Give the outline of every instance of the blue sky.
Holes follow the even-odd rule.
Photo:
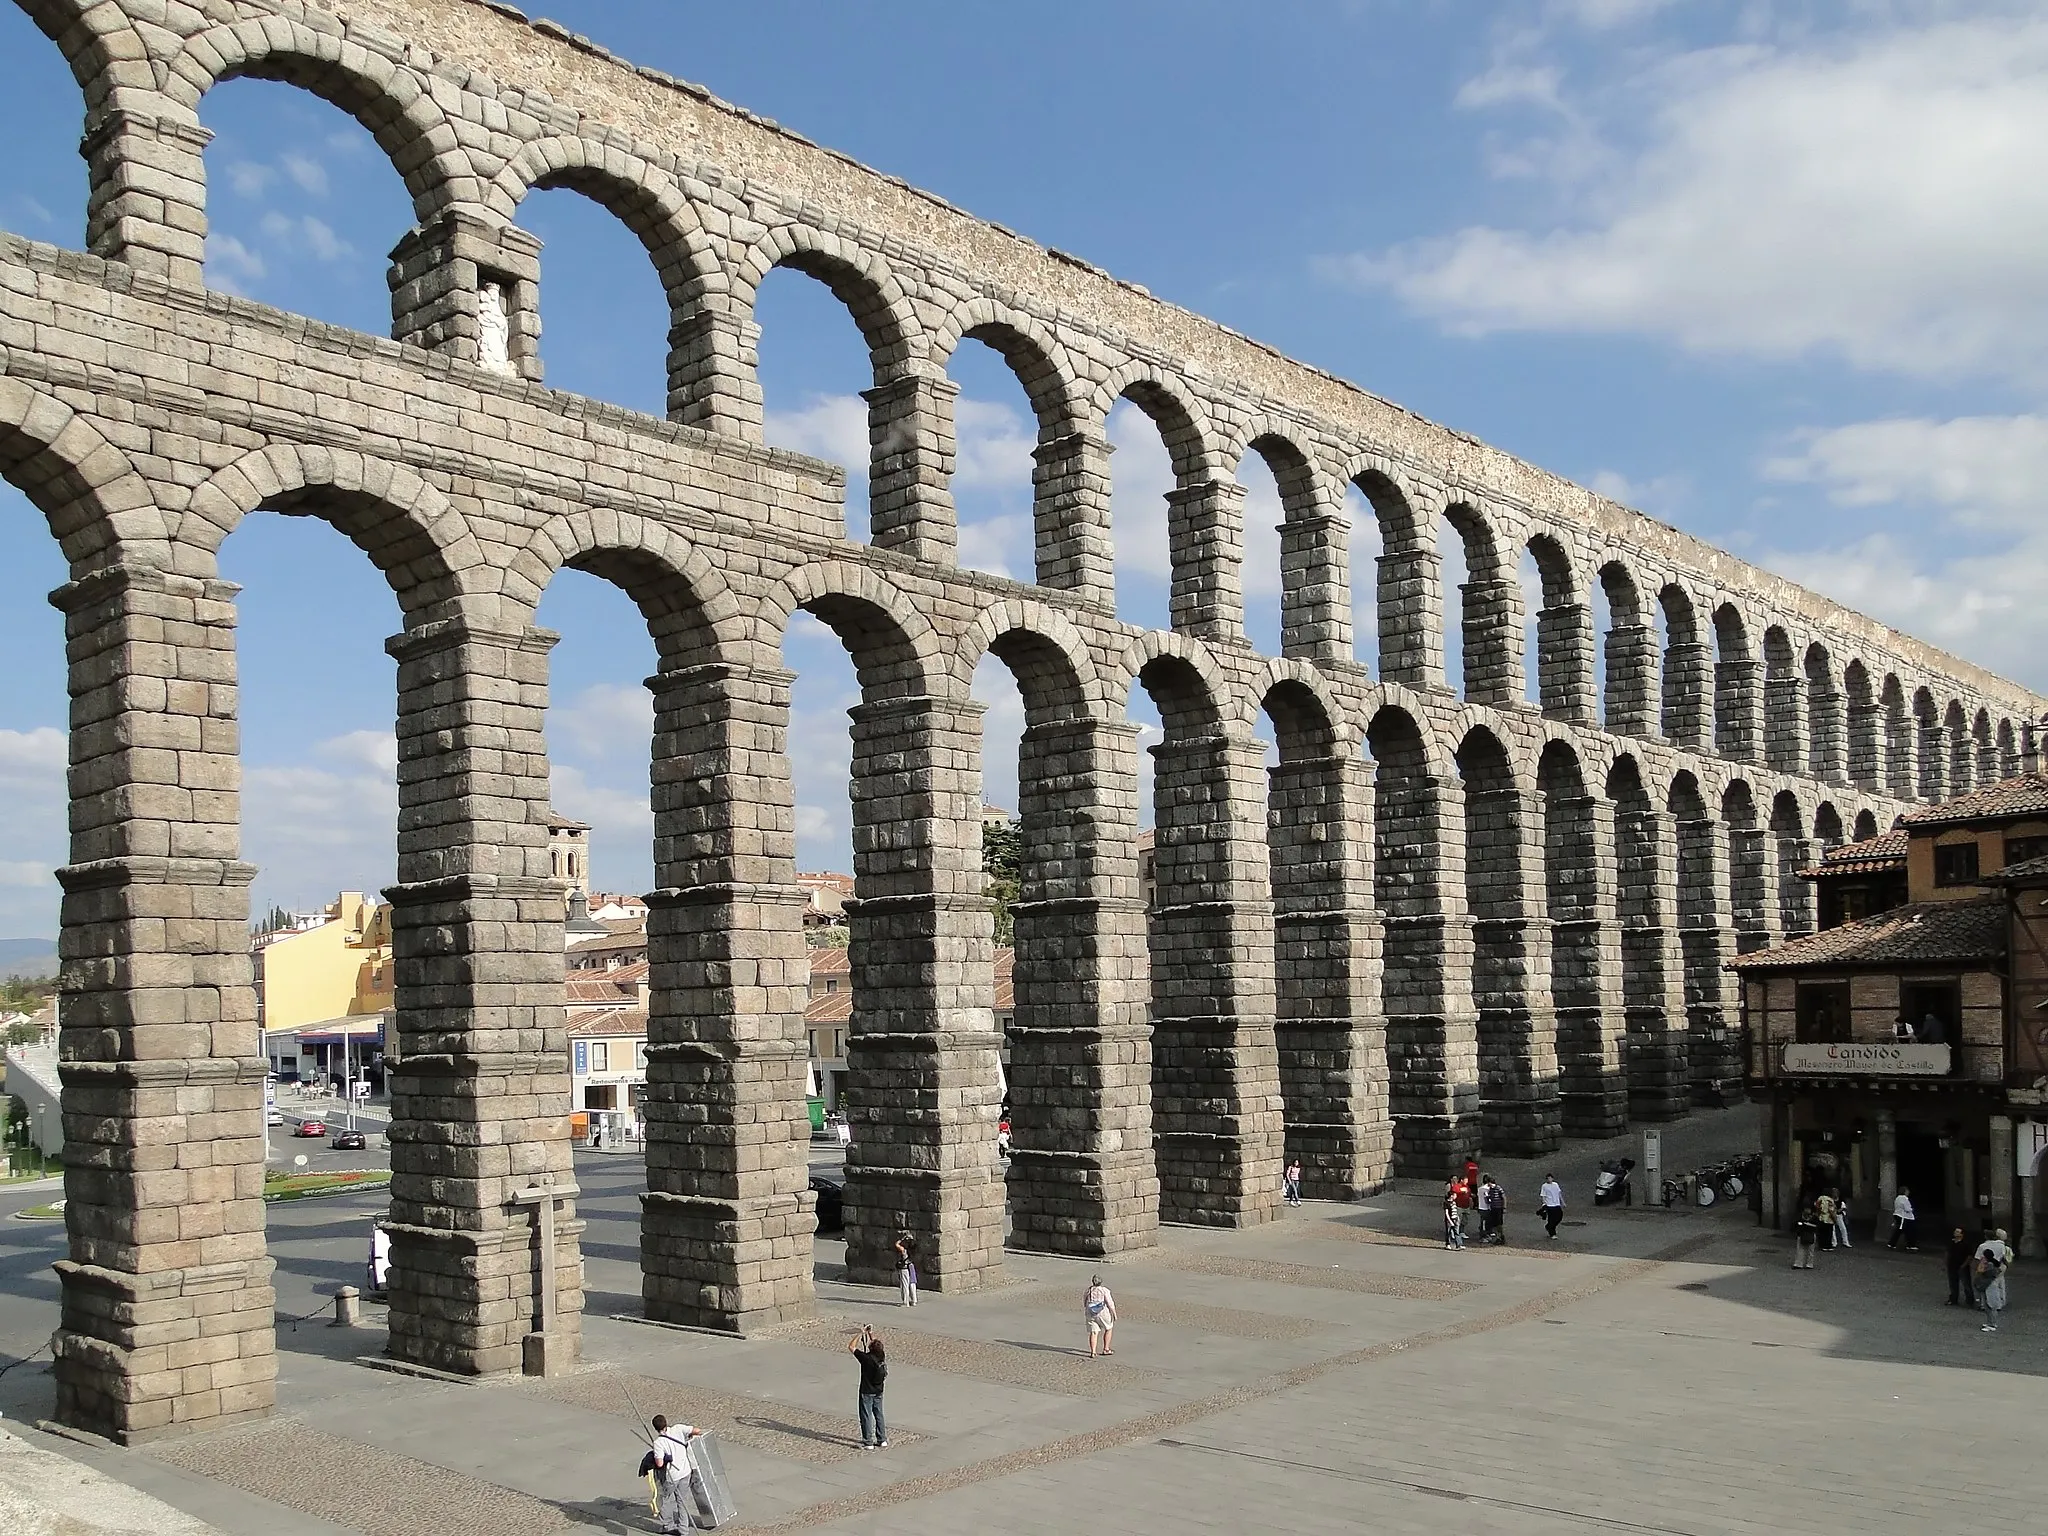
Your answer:
[[[1121,0],[1051,24],[999,6],[549,0],[555,19],[997,220],[2024,681],[2048,688],[2048,611],[2037,592],[2048,532],[2034,505],[2048,465],[2048,178],[2048,23],[2037,6],[1949,3],[1680,4],[1651,0],[1372,0],[1254,7],[1214,0]],[[228,539],[222,567],[241,584],[246,854],[262,867],[255,901],[302,906],[391,880],[391,595],[365,560],[319,523],[261,515]],[[213,284],[367,331],[389,328],[383,257],[411,221],[402,186],[366,133],[335,109],[281,85],[237,80],[207,97]],[[565,572],[540,614],[561,633],[549,730],[557,806],[596,824],[596,882],[634,891],[651,884],[645,783],[652,647],[629,602],[595,578]],[[53,934],[64,849],[61,625],[40,600],[66,573],[34,510],[0,488],[0,557],[22,577],[0,621],[1,936]],[[551,385],[658,410],[666,312],[645,253],[608,214],[563,190],[531,197],[520,220],[543,238],[543,356]],[[853,323],[820,286],[786,271],[764,285],[758,318],[770,440],[860,466],[867,364]],[[81,241],[80,95],[54,51],[11,5],[0,5],[0,227],[66,245]],[[1030,423],[1021,391],[992,355],[968,345],[959,357],[963,558],[990,570],[1027,571]],[[790,635],[801,864],[845,868],[848,666],[829,634],[801,619]],[[1112,420],[1121,609],[1137,622],[1161,622],[1164,455],[1148,423],[1126,409]],[[1274,492],[1252,468],[1248,584],[1254,642],[1275,646]],[[1013,805],[1017,704],[999,664],[985,670],[988,797]]]

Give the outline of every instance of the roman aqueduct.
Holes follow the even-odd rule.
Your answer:
[[[66,556],[73,854],[62,874],[68,1255],[56,1352],[60,1419],[129,1440],[272,1405],[275,1355],[246,866],[239,858],[234,594],[215,553],[256,508],[322,517],[354,541],[395,590],[400,795],[391,1355],[458,1374],[542,1368],[575,1352],[581,1294],[562,1015],[562,901],[546,853],[548,635],[532,615],[557,569],[594,571],[637,601],[659,650],[644,1304],[653,1319],[743,1331],[812,1306],[804,983],[780,640],[798,609],[831,627],[857,665],[849,1274],[881,1279],[897,1228],[921,1234],[931,1285],[972,1289],[1001,1266],[1003,1247],[1112,1256],[1153,1242],[1160,1221],[1253,1224],[1272,1215],[1283,1148],[1303,1158],[1310,1194],[1342,1198],[1485,1148],[1526,1154],[1684,1111],[1697,1090],[1738,1076],[1727,957],[1813,925],[1801,868],[1820,846],[1887,826],[1898,810],[2014,771],[2043,701],[2024,690],[671,79],[489,0],[348,0],[345,17],[290,0],[21,0],[82,86],[88,254],[0,236],[0,470],[43,511]],[[235,75],[295,83],[364,123],[404,177],[418,221],[393,254],[393,340],[344,331],[205,289],[204,94]],[[540,246],[513,221],[529,189],[584,192],[639,234],[671,300],[666,422],[547,389],[537,339]],[[840,469],[763,445],[751,298],[777,265],[814,275],[847,305],[872,350],[871,541],[848,539]],[[1036,408],[1035,583],[956,568],[949,355],[969,336],[1000,350]],[[1022,689],[1025,869],[1009,1052],[1016,1158],[998,1168],[990,923],[979,864],[980,724],[969,681],[990,653]],[[1157,422],[1173,456],[1171,632],[1139,632],[1114,618],[1105,419],[1126,398]],[[1284,499],[1282,655],[1258,655],[1243,638],[1241,458],[1268,461]],[[1140,900],[1134,685],[1157,702],[1155,902]],[[1350,592],[1344,488],[1368,496],[1384,542],[1375,595]],[[1463,688],[1443,680],[1445,605],[1462,618]],[[1378,675],[1354,660],[1353,612],[1377,613]],[[1469,580],[1446,592],[1436,532],[1459,535]],[[1515,570],[1526,549],[1541,566],[1541,609],[1528,616]],[[1540,703],[1524,698],[1527,624],[1538,634]]]

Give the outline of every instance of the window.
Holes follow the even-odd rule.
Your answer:
[[[591,1072],[604,1072],[609,1070],[608,1061],[608,1042],[599,1041],[591,1043]]]
[[[647,1042],[643,1039],[635,1043],[635,1068],[644,1072],[647,1066]]]
[[[1974,884],[1978,875],[1978,845],[1973,842],[1937,846],[1935,850],[1935,884],[1940,887]]]
[[[827,978],[825,984],[825,990],[828,995],[837,993],[839,987],[839,980],[836,978]]]
[[[2024,836],[2009,836],[2004,839],[2004,864],[2011,865],[2048,855],[2048,835],[2032,834]]]
[[[1800,984],[1797,990],[1796,1039],[1798,1043],[1836,1043],[1849,1041],[1851,1018],[1848,983]]]

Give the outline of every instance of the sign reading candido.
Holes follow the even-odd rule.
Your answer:
[[[1785,1044],[1782,1048],[1781,1069],[1789,1074],[1923,1075],[1946,1075],[1950,1070],[1951,1048],[1945,1044],[1876,1043]]]

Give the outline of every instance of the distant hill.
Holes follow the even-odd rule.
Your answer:
[[[15,975],[27,977],[44,977],[54,975],[59,967],[55,941],[35,938],[0,938],[0,977]]]

